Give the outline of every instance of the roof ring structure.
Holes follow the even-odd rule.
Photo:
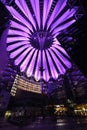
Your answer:
[[[58,79],[58,76],[65,73],[67,69],[71,68],[71,62],[70,58],[59,42],[56,37],[60,32],[61,31],[67,28],[73,24],[76,21],[74,16],[76,12],[78,7],[74,7],[70,9],[68,5],[67,4],[67,0],[57,0],[59,1],[51,0],[23,0],[15,0],[15,4],[9,7],[8,5],[7,8],[11,13],[13,17],[12,21],[11,22],[11,26],[9,30],[7,41],[7,50],[9,53],[9,57],[14,61],[14,65],[18,66],[20,68],[20,72],[26,73],[27,77],[31,77],[33,76],[38,82],[41,78],[42,79],[48,82],[51,78],[56,79],[54,80]]]

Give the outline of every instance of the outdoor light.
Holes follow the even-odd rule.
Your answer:
[[[71,9],[67,5],[67,0],[57,0],[59,1],[51,0],[43,0],[43,5],[41,9],[41,4],[42,0],[15,0],[15,2],[13,6],[7,6],[7,8],[11,13],[13,17],[9,31],[7,41],[7,50],[9,53],[10,59],[14,60],[14,65],[18,66],[20,68],[20,72],[24,72],[28,77],[32,76],[36,79],[41,80],[39,79],[44,79],[44,80],[49,82],[50,78],[56,79],[54,80],[58,79],[58,76],[65,73],[68,68],[71,68],[71,63],[70,58],[59,42],[56,37],[61,31],[67,28],[73,24],[76,21],[73,16],[74,16],[77,10],[76,6]]]

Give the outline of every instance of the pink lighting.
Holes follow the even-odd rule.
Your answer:
[[[73,16],[74,16],[78,8],[74,8],[74,7],[70,9],[67,5],[67,0],[59,0],[55,2],[54,0],[43,0],[43,2],[39,0],[15,0],[15,2],[13,6],[9,7],[7,5],[8,10],[12,13],[13,18],[11,22],[11,26],[8,33],[7,44],[7,50],[9,53],[10,58],[14,61],[14,65],[18,66],[20,68],[20,72],[21,72],[25,73],[27,77],[34,77],[36,81],[38,81],[42,79],[46,81],[48,81],[52,78],[56,80],[57,78],[58,80],[58,76],[65,73],[67,69],[71,68],[72,64],[71,65],[71,60],[70,58],[57,39],[56,36],[60,34],[61,31],[67,28],[73,24],[76,21]]]

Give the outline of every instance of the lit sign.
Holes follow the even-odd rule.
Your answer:
[[[42,92],[42,88],[40,84],[38,84],[32,83],[28,81],[22,77],[18,75],[17,74],[12,88],[14,88],[14,87],[19,89],[27,91],[41,94]]]

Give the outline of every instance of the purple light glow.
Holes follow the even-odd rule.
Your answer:
[[[43,52],[43,65],[45,69],[46,70],[42,73],[44,73],[44,77],[46,80],[47,81],[48,81],[50,77],[49,74],[48,67],[45,55],[45,52]]]
[[[20,0],[22,1],[16,0],[16,3],[21,10],[25,15],[26,17],[29,16],[31,18],[29,19],[35,28],[36,28],[36,22],[35,24],[34,19],[25,1],[26,0]]]
[[[30,34],[30,32],[28,28],[23,26],[24,25],[21,25],[13,21],[12,20],[11,24],[12,22],[11,27],[15,28],[14,32],[17,34],[17,29],[18,29],[22,32],[24,32]],[[11,32],[14,30],[9,30],[9,32]],[[16,30],[16,31],[15,32],[15,30]],[[12,33],[12,34],[13,34],[14,33]]]
[[[58,32],[67,28],[73,24],[73,23],[77,21],[75,19],[67,23],[56,28],[52,33],[55,37],[60,33]]]
[[[16,0],[16,4],[18,1],[18,6],[20,6],[21,5],[23,9],[23,11],[24,11],[26,16],[30,18],[29,19],[35,28],[36,28],[36,24],[34,20],[33,16],[30,11],[28,7],[28,5],[27,5],[25,0],[19,0],[19,3],[18,0]]]
[[[52,13],[52,14],[49,19],[47,29],[49,28],[49,27],[52,23],[56,17],[62,10],[66,5],[67,0],[58,0],[58,1]]]
[[[51,26],[52,30],[56,28],[57,28],[58,25],[66,20],[67,20],[72,17],[73,17],[73,16],[75,13],[76,12],[75,9],[70,10],[69,8],[57,21],[53,24],[52,23],[52,28]]]
[[[14,58],[21,53],[21,52],[29,47],[29,45],[26,45],[18,49],[15,50],[17,51],[15,51],[10,54],[10,58]]]
[[[14,44],[16,45],[12,44],[14,45],[10,45],[7,47],[7,51],[10,51],[19,47],[22,45],[28,45],[28,47],[31,47],[30,50],[32,47],[29,45],[28,44],[27,40],[26,42],[24,41],[19,41],[21,42]]]
[[[8,43],[20,40],[21,41],[26,41],[30,40],[26,37],[22,36],[18,37],[16,36],[15,38],[15,35],[13,40],[13,37],[9,37],[7,40],[7,44]],[[19,34],[18,33],[18,35],[19,35]]]
[[[28,33],[17,30],[16,31],[12,30],[13,31],[9,30],[9,35],[14,35],[18,34],[20,36],[25,37],[29,37],[29,34]]]
[[[23,72],[25,71],[28,64],[28,62],[30,59],[30,58],[32,55],[35,49],[31,49],[31,51],[29,47],[28,49],[30,50],[28,50],[26,56],[29,52],[29,55],[25,58],[24,59],[21,65],[20,66],[20,71]]]
[[[59,42],[56,37],[60,32],[62,30],[69,27],[70,26],[75,22],[74,16],[77,10],[76,8],[69,9],[69,7],[67,7],[67,0],[58,0],[58,1],[55,6],[53,6],[54,2],[54,0],[43,0],[43,2],[39,0],[28,0],[30,1],[22,0],[15,0],[15,3],[13,7],[7,7],[13,16],[13,19],[11,24],[11,28],[9,29],[7,41],[7,51],[9,52],[10,58],[14,60],[14,64],[20,67],[20,71],[25,73],[28,77],[32,77],[32,76],[38,81],[41,79],[45,79],[43,80],[48,81],[52,78],[57,79],[60,74],[64,74],[68,68],[71,68],[71,62],[70,58]],[[53,11],[51,13],[51,11],[53,7]],[[62,10],[66,10],[65,12]]]
[[[34,11],[34,13],[36,17],[38,24],[40,30],[40,25],[41,21],[40,16],[40,7],[39,0],[30,0],[32,6]]]
[[[40,80],[41,75],[40,77],[40,71],[39,70],[40,64],[41,52],[39,51],[37,55],[38,55],[38,57],[35,70],[35,79]]]
[[[23,60],[30,48],[27,48],[26,51],[25,51],[15,60],[15,64],[18,65],[19,65],[19,63]]]
[[[26,74],[27,72],[27,76],[28,74],[32,76],[35,63],[35,61],[37,54],[37,50],[36,50],[33,55],[33,59],[32,57],[30,64],[29,63],[28,67]]]
[[[24,18],[23,17],[23,16],[12,7],[8,7],[9,11],[11,11],[11,12],[14,17],[14,18],[22,23],[23,20],[23,24],[24,22],[27,27],[28,28],[32,31],[34,31],[32,29],[32,25]]]
[[[47,18],[47,17],[49,13],[53,0],[44,0],[43,11],[43,30],[46,22]]]

